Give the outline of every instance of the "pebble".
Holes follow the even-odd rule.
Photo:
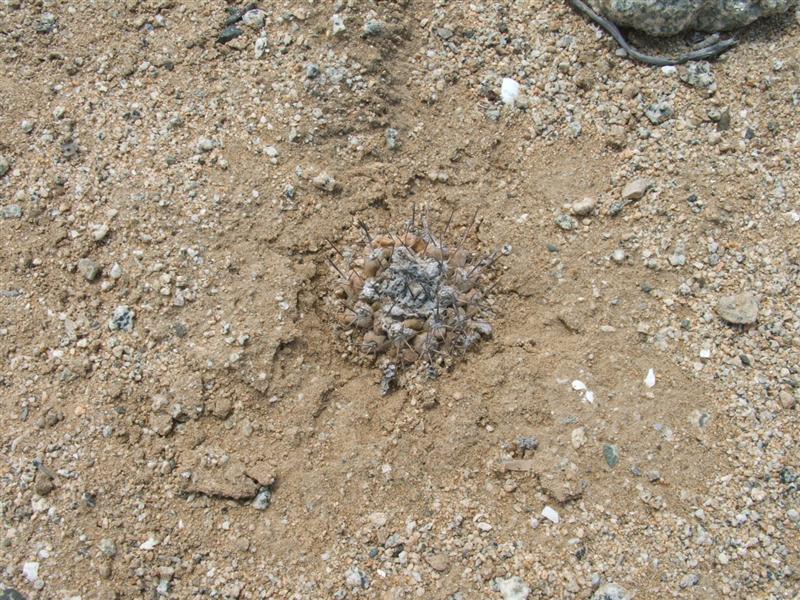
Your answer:
[[[385,31],[385,25],[383,22],[373,19],[369,19],[371,20],[366,21],[363,27],[363,32],[365,36],[377,36],[382,35]]]
[[[515,104],[514,103],[520,95],[520,85],[516,80],[509,78],[503,78],[501,84],[501,92],[500,94],[502,102],[507,105]]]
[[[652,124],[657,125],[662,124],[671,118],[673,114],[673,110],[670,104],[666,101],[662,101],[649,105],[645,111],[645,115]]]
[[[114,541],[108,538],[104,538],[100,540],[98,545],[100,552],[107,557],[112,558],[116,556],[117,550],[116,545]]]
[[[494,590],[500,593],[504,600],[525,600],[530,596],[531,589],[525,581],[518,576],[507,578],[499,578],[494,580],[493,585]]]
[[[591,600],[633,600],[633,595],[624,588],[614,583],[608,583],[599,587],[591,597]]]
[[[4,156],[0,154],[0,177],[4,176],[8,172],[10,167],[10,163],[8,159]]]
[[[128,332],[132,331],[135,312],[125,305],[120,305],[115,308],[112,316],[108,324],[109,329],[113,331],[118,330]]]
[[[346,31],[346,27],[343,19],[339,14],[335,14],[331,17],[332,29],[332,35],[336,36]]]
[[[386,140],[387,148],[391,150],[396,150],[399,144],[398,137],[398,133],[397,129],[393,128],[387,128],[386,133]]]
[[[260,29],[264,26],[266,17],[267,16],[265,11],[258,9],[253,9],[243,13],[241,20],[244,24],[252,28]]]
[[[603,447],[603,455],[605,459],[608,466],[613,469],[618,465],[620,459],[618,446],[610,444],[605,444]]]
[[[218,143],[214,140],[210,138],[206,137],[200,137],[196,144],[196,148],[198,152],[205,153],[211,152],[215,148],[217,147]]]
[[[105,239],[109,232],[109,228],[106,224],[102,224],[93,228],[91,235],[95,242],[99,242]]]
[[[20,206],[16,204],[11,204],[2,208],[2,214],[4,219],[19,219],[22,215],[22,211]]]
[[[265,55],[267,51],[268,40],[266,32],[262,32],[257,38],[254,45],[254,55],[256,59],[262,59]]]
[[[319,189],[329,193],[334,193],[337,189],[337,184],[336,180],[332,176],[325,172],[322,172],[314,177],[312,180],[313,185]]]
[[[596,204],[596,200],[591,197],[586,197],[571,204],[571,213],[576,216],[586,216],[590,214],[594,211]]]
[[[717,314],[725,321],[732,324],[752,324],[757,321],[759,312],[759,301],[756,295],[750,291],[738,294],[725,296],[719,299],[716,306]]]
[[[612,261],[618,264],[622,264],[626,258],[626,254],[625,250],[621,248],[617,248],[612,252],[611,257]]]
[[[113,264],[109,272],[110,277],[115,280],[120,279],[123,273],[121,266],[117,263]]]
[[[345,583],[352,588],[361,588],[365,589],[369,587],[369,580],[366,574],[360,569],[356,567],[351,567],[345,574]]]
[[[100,267],[93,260],[86,258],[81,258],[77,264],[77,268],[80,274],[88,281],[94,281],[97,277],[100,271]]]
[[[559,214],[555,219],[555,224],[563,230],[566,231],[571,231],[577,227],[577,221],[569,215],[563,214]]]
[[[625,200],[640,200],[646,193],[651,185],[649,180],[642,178],[638,178],[628,183],[623,189],[621,197]]]
[[[225,44],[242,35],[243,31],[239,28],[235,26],[229,26],[224,28],[217,38],[216,43]]]
[[[541,513],[542,516],[550,521],[555,524],[559,524],[560,518],[559,514],[556,510],[549,506],[545,506]]]
[[[446,555],[442,553],[436,553],[427,556],[426,559],[427,562],[432,569],[438,572],[443,572],[447,570],[449,566],[449,563]]]
[[[33,561],[23,563],[22,572],[23,575],[30,583],[34,583],[38,578],[39,567],[39,563],[34,561]]]
[[[33,131],[34,127],[34,125],[32,121],[28,120],[23,120],[20,125],[21,129],[24,133],[29,134]]]
[[[584,427],[579,427],[572,430],[571,435],[571,443],[574,448],[577,449],[581,448],[586,442],[586,436]]]
[[[269,506],[271,502],[272,495],[271,491],[267,488],[263,486],[254,499],[252,503],[252,507],[256,509],[261,511],[266,510]]]
[[[16,590],[12,588],[4,588],[0,588],[0,600],[25,600],[25,597],[21,593]]]

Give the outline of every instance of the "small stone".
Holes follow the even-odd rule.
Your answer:
[[[556,510],[549,506],[545,506],[542,511],[542,516],[550,521],[555,524],[558,524],[560,521],[560,516]]]
[[[93,261],[87,258],[81,258],[77,264],[77,268],[80,274],[88,281],[94,281],[97,277],[100,271],[100,267]]]
[[[124,304],[116,307],[108,324],[110,330],[115,331],[117,330],[129,332],[133,330],[133,323],[135,315],[134,311]]]
[[[107,557],[112,558],[116,556],[117,550],[116,546],[114,541],[108,538],[104,538],[100,540],[98,545],[100,552]]]
[[[626,257],[625,250],[621,248],[616,248],[611,255],[611,260],[617,264],[621,264],[625,261]]]
[[[305,69],[306,79],[314,79],[319,76],[320,70],[318,65],[314,63],[310,63],[306,65]]]
[[[599,587],[591,597],[591,600],[632,600],[633,595],[624,588],[614,583],[608,583]]]
[[[218,145],[216,141],[210,138],[206,137],[201,137],[197,142],[196,147],[197,151],[203,153],[211,152],[214,148]]]
[[[386,139],[387,147],[391,150],[396,150],[399,144],[398,137],[398,133],[397,129],[393,128],[387,128],[386,133]]]
[[[345,572],[345,583],[352,588],[357,588],[359,587],[365,589],[369,586],[369,580],[366,574],[360,569],[356,567],[352,567]]]
[[[4,176],[8,172],[10,167],[10,163],[8,159],[4,156],[0,154],[0,177]]]
[[[336,191],[338,185],[336,181],[332,176],[325,172],[322,172],[313,178],[312,182],[315,187],[329,193],[332,193]]]
[[[26,562],[23,564],[22,571],[23,576],[31,583],[33,583],[38,580],[39,563],[34,561]]]
[[[581,448],[586,442],[586,436],[584,427],[579,427],[572,430],[571,435],[571,440],[572,446],[576,449]]]
[[[272,495],[271,491],[267,488],[263,486],[257,494],[252,503],[252,507],[256,509],[261,511],[266,510],[269,506],[271,501]]]
[[[383,34],[385,30],[385,24],[382,22],[374,19],[370,19],[364,24],[363,31],[364,36],[378,36]]]
[[[638,178],[628,183],[623,189],[621,197],[625,200],[638,200],[642,198],[651,186],[650,181],[642,178]]]
[[[4,219],[19,219],[22,215],[22,211],[20,206],[16,204],[5,206],[2,209],[2,214]]]
[[[576,228],[577,224],[576,220],[568,215],[560,214],[555,219],[555,224],[563,230],[566,231],[570,231]]]
[[[168,435],[172,431],[173,425],[173,419],[171,415],[164,413],[154,413],[150,415],[149,422],[149,426],[154,432],[163,437]]]
[[[32,121],[28,120],[23,120],[20,125],[21,129],[24,133],[28,134],[32,132],[34,128],[34,125]]]
[[[268,40],[266,32],[262,32],[256,40],[254,47],[254,55],[256,59],[261,59],[267,53]]]
[[[700,580],[699,575],[695,574],[688,574],[683,577],[679,583],[679,587],[682,589],[685,589],[689,587],[692,587],[698,584]]]
[[[619,450],[617,446],[609,444],[605,444],[603,447],[603,455],[609,467],[613,469],[619,464],[620,457],[619,456]]]
[[[693,87],[705,90],[710,96],[717,88],[714,76],[709,63],[702,61],[690,62],[682,71],[679,78],[684,82]]]
[[[0,600],[25,600],[24,596],[16,590],[12,588],[7,588],[3,587],[0,591]]]
[[[266,17],[266,12],[259,9],[253,9],[244,13],[241,19],[242,22],[249,27],[259,29],[264,26]]]
[[[652,104],[645,110],[645,115],[652,124],[659,125],[665,122],[671,118],[673,114],[673,110],[671,106],[668,102],[664,101]]]
[[[503,600],[525,600],[530,596],[531,589],[525,581],[518,576],[507,578],[498,578],[493,581],[493,589],[502,595]]]
[[[751,292],[746,292],[738,294],[726,296],[719,299],[716,308],[718,315],[725,321],[732,324],[753,324],[758,320],[759,302],[755,294]]]
[[[586,216],[592,213],[596,205],[595,199],[590,197],[586,197],[572,203],[571,210],[572,214],[576,216]]]
[[[442,553],[437,553],[426,556],[426,560],[433,570],[439,572],[443,572],[447,570],[449,566],[448,560],[446,555]]]
[[[786,515],[789,519],[791,521],[795,523],[796,523],[800,522],[800,512],[793,508],[788,510],[787,509]]]
[[[217,43],[224,44],[242,35],[243,31],[235,26],[231,26],[224,28],[217,38]]]
[[[99,242],[106,238],[109,232],[109,228],[106,224],[102,224],[93,228],[91,234],[92,238],[95,242]]]
[[[332,27],[332,35],[337,35],[343,33],[346,29],[345,23],[340,15],[335,14],[331,17]]]
[[[786,390],[782,390],[779,394],[779,399],[781,406],[785,409],[789,409],[793,408],[796,402],[796,398],[793,394]]]
[[[37,472],[34,485],[34,490],[38,495],[43,497],[48,495],[55,489],[55,485],[51,477],[41,472]]]
[[[731,121],[731,117],[729,109],[725,108],[720,114],[720,116],[717,122],[717,131],[725,131],[730,129]]]
[[[109,272],[110,278],[117,280],[122,276],[123,272],[121,267],[118,263],[114,263]]]

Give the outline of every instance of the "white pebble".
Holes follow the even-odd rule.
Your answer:
[[[646,377],[644,381],[646,387],[651,388],[655,386],[656,382],[656,377],[653,368],[649,369]]]
[[[503,78],[501,85],[501,98],[502,102],[508,105],[513,104],[520,94],[520,84],[516,81],[510,78]]]
[[[560,522],[560,518],[558,512],[550,506],[545,506],[541,513],[543,517],[547,519],[553,523],[557,524]]]
[[[22,568],[22,572],[25,578],[31,583],[35,582],[38,578],[39,562],[25,562]]]

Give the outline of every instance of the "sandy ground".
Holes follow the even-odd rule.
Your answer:
[[[227,44],[217,40],[229,15],[224,2],[6,2],[0,8],[0,500],[0,583],[30,599],[191,598],[623,598],[796,598],[800,592],[799,532],[800,180],[800,25],[793,14],[747,28],[733,51],[704,71],[648,68],[620,57],[613,42],[560,2],[273,2]],[[493,334],[435,380],[415,379],[386,397],[379,394],[380,368],[353,354],[336,314],[332,242],[345,249],[361,244],[360,220],[374,232],[401,231],[413,208],[426,207],[438,227],[453,213],[452,232],[478,254],[511,244],[491,296]],[[735,325],[726,309],[735,294],[756,317]],[[514,106],[499,99],[503,76],[522,84]],[[651,51],[672,52],[687,45],[681,39],[651,42]],[[642,197],[623,200],[629,184],[642,184]],[[337,181],[328,191],[314,184],[323,172]],[[334,35],[332,15],[339,15],[346,29]],[[477,208],[481,225],[467,229]]]

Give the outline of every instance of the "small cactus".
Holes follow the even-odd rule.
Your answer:
[[[475,222],[476,214],[456,245],[447,245],[443,242],[452,221],[452,214],[440,237],[433,236],[424,218],[424,225],[418,225],[413,214],[403,233],[371,236],[365,224],[359,223],[364,235],[364,245],[341,252],[329,241],[336,256],[327,260],[338,277],[334,293],[337,321],[350,341],[352,351],[378,362],[383,372],[381,390],[385,395],[398,385],[398,376],[411,367],[431,378],[435,378],[441,369],[450,366],[454,358],[462,355],[481,339],[492,336],[491,313],[485,300],[494,285],[484,292],[484,282],[491,279],[498,257],[510,252],[509,245],[486,256],[478,256],[465,248],[464,244]],[[347,263],[342,269],[334,259]]]

